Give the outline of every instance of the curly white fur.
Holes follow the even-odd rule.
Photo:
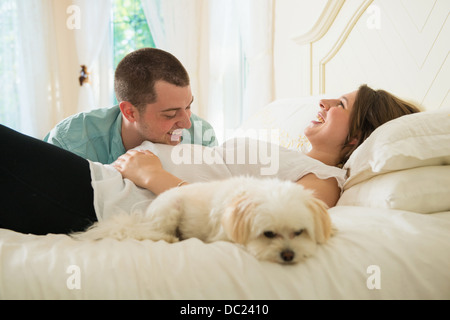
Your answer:
[[[105,238],[114,238],[120,240],[131,238],[141,240],[164,240],[171,243],[184,239],[195,237],[205,242],[228,241],[240,244],[258,259],[282,263],[297,263],[315,252],[317,244],[325,243],[332,234],[332,225],[326,206],[323,202],[313,197],[312,192],[293,182],[270,179],[260,179],[248,177],[235,177],[227,180],[192,184],[169,190],[157,197],[145,212],[128,214],[117,214],[112,218],[96,223],[84,233],[74,235],[77,239],[94,240]]]

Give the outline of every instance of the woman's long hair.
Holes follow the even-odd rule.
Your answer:
[[[342,163],[345,163],[356,148],[364,142],[372,133],[376,129],[380,126],[389,121],[405,115],[420,112],[420,109],[415,105],[399,98],[384,90],[374,90],[366,85],[362,85],[359,89],[350,116],[350,124],[349,133],[344,148],[351,147],[345,155]],[[357,144],[349,144],[356,138]]]

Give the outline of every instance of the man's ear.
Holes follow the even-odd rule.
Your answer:
[[[129,122],[133,123],[137,121],[138,120],[139,112],[137,108],[134,105],[127,101],[122,101],[119,105],[121,111],[123,115]]]

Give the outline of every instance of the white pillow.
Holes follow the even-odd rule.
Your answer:
[[[391,121],[376,129],[364,143],[355,150],[343,168],[348,170],[349,177],[344,186],[345,190],[374,176],[394,171],[426,166],[450,165],[450,109],[424,112],[401,117]]]
[[[324,97],[318,96],[290,99],[283,99],[277,100],[269,104],[253,115],[235,132],[234,137],[250,137],[256,139],[268,141],[278,144],[289,149],[306,152],[310,151],[310,145],[308,140],[304,135],[304,129],[310,124],[311,120],[315,120],[319,111],[319,101]]]
[[[374,177],[362,183],[356,185],[345,191],[338,202],[337,206],[358,206],[395,209],[424,213],[433,213],[437,212],[450,211],[450,166],[428,166],[382,174]]]

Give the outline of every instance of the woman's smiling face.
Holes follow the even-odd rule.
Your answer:
[[[320,101],[320,109],[316,120],[312,121],[310,125],[303,131],[313,147],[326,148],[330,148],[343,147],[348,137],[350,121],[350,116],[358,91],[356,91],[344,95],[338,99],[324,99]]]

